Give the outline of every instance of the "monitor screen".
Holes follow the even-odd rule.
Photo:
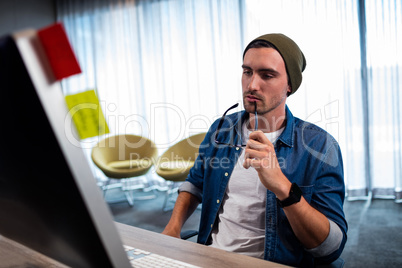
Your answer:
[[[12,239],[52,258],[73,267],[113,267],[117,258],[125,266],[128,262],[116,230],[109,210],[104,202],[81,149],[67,141],[66,132],[71,130],[61,129],[65,122],[57,122],[66,118],[66,107],[62,104],[64,100],[59,83],[50,81],[47,71],[46,61],[41,52],[35,32],[31,32],[24,37],[7,36],[0,38],[0,105],[1,123],[0,139],[1,143],[0,156],[0,234]],[[33,68],[37,63],[41,68]],[[28,61],[30,65],[31,71],[27,66]]]

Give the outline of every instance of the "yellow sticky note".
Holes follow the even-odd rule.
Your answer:
[[[104,116],[98,99],[96,95],[94,90],[91,90],[72,95],[69,95],[65,97],[68,108],[74,122],[78,131],[80,138],[84,139],[105,134],[109,133],[109,129]]]

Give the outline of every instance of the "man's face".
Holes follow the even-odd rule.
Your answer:
[[[254,102],[257,102],[257,114],[264,115],[276,116],[283,112],[287,96],[287,93],[291,91],[288,81],[285,64],[281,56],[278,51],[272,48],[267,48],[252,48],[247,51],[244,58],[243,63],[242,87],[243,91],[243,103],[246,111],[250,113],[254,113]]]

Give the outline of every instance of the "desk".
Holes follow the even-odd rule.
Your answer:
[[[37,268],[41,267],[52,268],[63,268],[68,267],[60,263],[26,247],[5,237],[0,235],[0,267],[2,268],[33,267]]]
[[[242,255],[228,252],[191,242],[178,239],[142,229],[130,226],[124,224],[116,223],[116,226],[121,235],[124,244],[189,263],[203,267],[274,267],[288,267],[286,266]],[[0,235],[0,268],[11,267],[57,267],[65,268],[66,266],[26,247]]]

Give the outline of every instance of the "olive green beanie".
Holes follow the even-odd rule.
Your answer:
[[[299,87],[302,81],[302,73],[306,66],[306,60],[303,53],[298,46],[293,40],[286,36],[282,34],[275,34],[269,34],[263,35],[257,38],[250,42],[244,51],[243,56],[243,60],[245,55],[251,44],[255,43],[255,42],[260,40],[268,42],[272,44],[278,51],[281,55],[285,63],[286,68],[289,78],[291,87],[291,91],[290,95],[294,93]]]

